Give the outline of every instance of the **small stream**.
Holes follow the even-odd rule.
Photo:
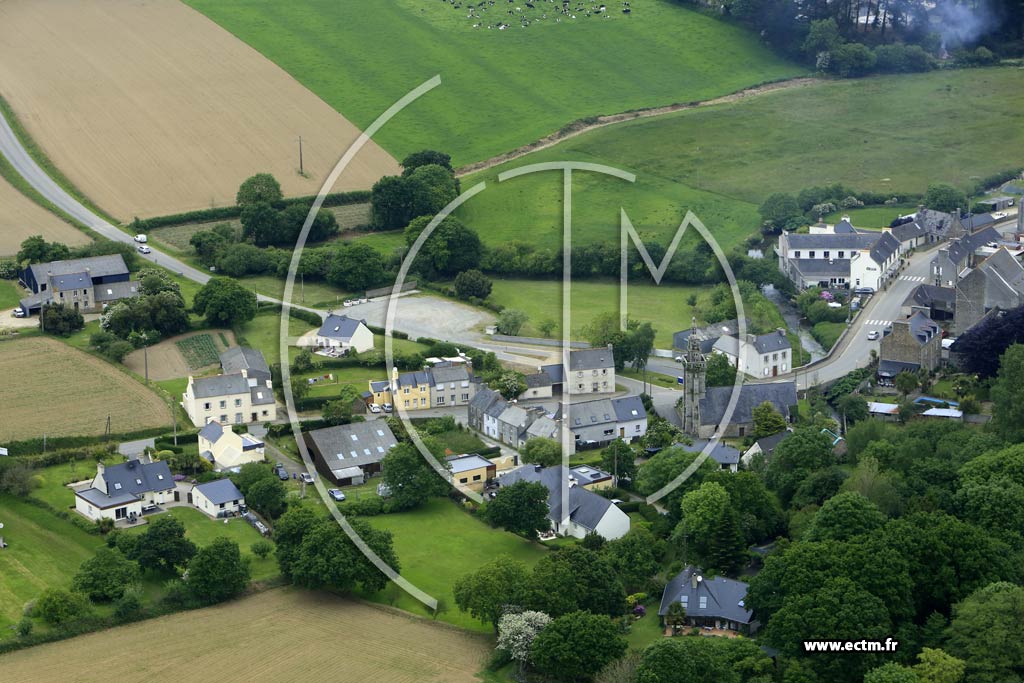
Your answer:
[[[811,362],[818,360],[826,356],[827,352],[811,335],[809,330],[800,324],[801,316],[799,311],[782,292],[775,289],[772,285],[768,284],[762,288],[763,295],[778,307],[786,323],[788,329],[799,336],[802,346],[810,355]]]

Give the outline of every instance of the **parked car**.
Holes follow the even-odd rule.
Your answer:
[[[381,413],[381,408],[379,405],[371,403],[372,404],[368,404],[368,409],[369,409],[371,413],[375,413],[376,414]]]
[[[22,308],[18,307],[20,308],[16,308],[12,311],[12,315],[17,318],[20,318],[25,317],[25,312]]]
[[[853,290],[855,294],[864,295],[870,295],[875,292],[874,288],[865,286],[861,287],[857,287]]]
[[[336,501],[340,502],[345,501],[346,498],[344,493],[338,489],[334,488],[328,490],[329,496]]]
[[[391,413],[393,409],[392,404],[388,403],[384,403],[382,407],[383,407],[383,411],[386,413]]]
[[[134,240],[135,242],[145,244],[148,240],[147,235],[143,234],[138,234],[134,236]]]
[[[290,478],[289,474],[283,466],[279,464],[280,465],[276,468],[276,472],[280,480],[286,481]]]
[[[139,245],[137,249],[139,253],[146,254],[150,254],[152,250],[149,246],[143,245]]]
[[[303,472],[300,476],[301,481],[306,484],[314,484],[314,477],[307,472]]]
[[[867,337],[869,341],[873,341],[878,339],[879,337],[879,332],[876,330],[872,330],[868,333]]]
[[[347,299],[343,301],[343,306],[346,307],[351,307],[355,303],[351,300]]]

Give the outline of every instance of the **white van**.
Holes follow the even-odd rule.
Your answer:
[[[143,244],[147,242],[148,240],[146,235],[144,234],[138,234],[134,236],[134,241],[138,243]]]

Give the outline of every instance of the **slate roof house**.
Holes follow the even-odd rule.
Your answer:
[[[1002,239],[1000,234],[993,228],[989,227],[951,240],[948,245],[941,247],[931,261],[930,268],[932,283],[937,286],[951,288],[956,285],[966,269],[974,267],[980,259],[978,253],[982,248],[989,244],[997,244]]]
[[[915,372],[919,369],[934,370],[941,362],[941,331],[938,324],[931,320],[920,311],[907,319],[892,322],[892,331],[887,331],[880,341],[878,375],[880,379],[890,380],[903,371]]]
[[[369,403],[380,405],[389,404],[409,410],[422,410],[441,407],[454,407],[468,405],[479,389],[479,383],[466,364],[443,361],[418,371],[401,373],[394,367],[391,380],[369,380],[369,392],[365,396]]]
[[[352,319],[345,315],[329,314],[316,332],[305,335],[297,342],[301,346],[309,346],[321,348],[335,348],[345,352],[352,349],[360,353],[374,349],[373,334],[367,326],[365,320]]]
[[[915,288],[903,303],[902,308],[902,313],[906,318],[917,312],[921,312],[933,320],[938,321],[945,321],[953,319],[956,300],[956,291],[952,288],[941,287],[929,284],[921,284]]]
[[[467,422],[471,428],[495,440],[500,440],[500,435],[497,420],[507,403],[498,392],[482,386],[471,400],[468,406]]]
[[[383,458],[398,442],[383,419],[319,429],[304,433],[304,439],[318,471],[336,486],[356,485],[364,483],[365,479],[380,471]]]
[[[789,422],[792,410],[797,404],[796,384],[792,381],[763,384],[746,384],[741,387],[739,400],[728,424],[722,424],[733,387],[706,387],[705,395],[700,401],[700,426],[696,434],[700,438],[708,439],[715,435],[716,430],[720,428],[720,436],[733,437],[743,437],[753,433],[753,409],[763,403],[768,401]]]
[[[714,445],[708,456],[717,463],[721,469],[737,473],[739,464],[741,460],[741,453],[735,448],[720,441]],[[709,441],[701,439],[695,439],[692,444],[678,444],[685,450],[692,453],[701,453]]]
[[[480,493],[484,490],[485,485],[496,477],[497,466],[487,459],[477,454],[465,454],[446,457],[446,462],[451,472],[453,482]]]
[[[247,377],[259,381],[266,381],[271,379],[270,369],[261,351],[247,347],[237,346],[228,349],[220,354],[219,358],[223,374],[241,373],[244,369],[247,373]]]
[[[702,575],[699,569],[691,565],[687,567],[670,581],[664,590],[659,610],[659,616],[664,625],[671,621],[670,608],[673,603],[681,604],[685,612],[685,625],[689,627],[707,627],[747,634],[757,633],[759,624],[746,604],[747,584],[741,581],[722,577],[709,578]],[[677,628],[683,625],[672,625]]]
[[[507,486],[522,481],[542,483],[548,490],[549,517],[555,534],[582,538],[594,532],[607,540],[614,540],[623,536],[630,530],[630,518],[606,498],[580,485],[572,471],[561,466],[545,467],[529,465],[500,475],[497,480],[500,486]],[[563,480],[568,486],[568,497],[562,506]]]
[[[216,471],[234,469],[251,462],[262,462],[265,458],[265,445],[263,441],[248,434],[236,434],[229,426],[225,426],[215,420],[206,424],[200,431],[198,435],[198,446],[200,455],[212,463]]]
[[[167,463],[162,461],[145,463],[137,459],[131,459],[124,463],[106,466],[101,462],[97,464],[97,473],[90,487],[75,492],[76,511],[91,520],[106,518],[118,521],[141,516],[144,511],[172,500],[175,484]]]
[[[955,290],[955,307],[953,324],[951,330],[955,334],[962,334],[976,324],[993,309],[1008,310],[1024,305],[1024,267],[1006,248],[1000,248],[961,276]]]
[[[760,378],[777,376],[791,371],[791,344],[785,331],[780,328],[773,332],[759,335],[747,334],[743,341],[734,336],[723,335],[712,344],[712,351],[723,354],[728,358],[731,364],[747,375]]]
[[[272,421],[277,418],[276,403],[269,374],[258,370],[251,377],[247,368],[242,368],[240,372],[199,378],[189,376],[186,390],[183,395],[181,404],[195,426],[201,427],[214,420],[224,424],[237,424]]]
[[[194,485],[190,493],[190,502],[201,511],[212,517],[219,518],[230,517],[245,511],[245,503],[243,494],[230,479],[226,478]]]
[[[599,399],[570,404],[562,409],[568,416],[567,426],[573,434],[577,447],[587,441],[602,445],[618,438],[628,443],[646,434],[648,417],[642,401],[638,396],[626,396],[613,399]]]
[[[570,395],[613,393],[615,389],[615,365],[612,344],[606,347],[586,349],[573,349],[569,351],[568,377],[565,376],[565,370],[562,363],[540,366],[539,372],[547,374],[552,382],[553,391],[560,391]]]
[[[749,466],[754,457],[758,455],[763,455],[766,462],[770,460],[776,447],[793,433],[787,429],[770,436],[759,439],[746,451],[742,454],[741,461],[744,466]]]
[[[776,251],[779,261],[779,268],[800,290],[811,286],[834,287],[870,287],[877,290],[895,274],[903,243],[893,235],[891,230],[846,232],[845,230],[810,234],[796,234],[785,231],[780,235]]]
[[[44,305],[52,303],[62,304],[84,313],[102,311],[109,303],[138,295],[138,283],[132,280],[123,258],[120,254],[108,255],[28,265],[21,273],[21,283],[32,293],[20,301],[20,308],[27,315],[38,313]]]

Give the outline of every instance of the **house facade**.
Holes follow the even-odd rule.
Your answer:
[[[780,328],[773,333],[758,335],[748,334],[742,340],[730,335],[724,335],[718,338],[713,345],[712,351],[726,356],[731,364],[746,375],[760,378],[777,376],[791,371],[792,350],[791,344],[784,330]]]
[[[821,231],[811,234],[796,234],[783,231],[776,248],[779,269],[801,290],[816,285],[824,288],[847,287],[868,287],[877,290],[894,276],[899,264],[902,243],[889,230],[877,231],[857,231],[850,226],[853,231]]]
[[[201,511],[211,517],[218,518],[232,517],[245,511],[245,502],[243,494],[230,479],[225,478],[205,483],[194,485],[190,493],[191,503]]]
[[[19,301],[19,306],[26,315],[38,313],[45,304],[61,304],[83,313],[100,312],[108,305],[121,299],[138,296],[138,282],[132,281],[123,257],[119,254],[28,265],[21,273],[21,283],[32,293]]]
[[[270,379],[250,378],[248,369],[243,369],[237,373],[200,378],[189,377],[181,404],[195,426],[201,427],[214,420],[224,424],[241,424],[274,421],[277,416],[276,404]]]
[[[368,392],[364,396],[368,402],[381,406],[388,404],[411,411],[438,408],[468,406],[479,389],[479,384],[467,364],[443,361],[419,371],[401,373],[394,367],[391,380],[369,380]]]
[[[552,385],[552,393],[562,392],[567,395],[577,395],[615,393],[615,364],[612,344],[606,347],[570,350],[568,367],[564,367],[562,363],[558,363],[541,366],[537,371],[548,376]]]
[[[738,580],[721,577],[710,578],[703,575],[699,568],[688,566],[668,583],[664,590],[658,614],[662,624],[680,630],[696,627],[712,628],[750,635],[758,630],[759,624],[746,604],[747,584]]]
[[[938,324],[931,320],[920,311],[909,318],[893,322],[891,331],[885,333],[880,342],[878,376],[890,379],[904,370],[913,371],[920,369],[931,371],[938,367],[941,360],[941,331]]]
[[[101,462],[97,464],[97,472],[89,488],[75,491],[75,510],[92,521],[105,518],[119,521],[141,516],[147,510],[173,500],[175,484],[167,463],[162,461],[145,463],[132,458],[123,464],[106,466]]]
[[[265,446],[263,441],[248,434],[237,434],[228,426],[214,420],[207,423],[198,433],[198,447],[200,455],[211,462],[215,471],[230,470],[252,462],[263,462],[265,458]]]
[[[495,464],[479,455],[475,454],[448,456],[445,461],[450,469],[453,483],[461,487],[470,489],[478,493],[482,493],[487,483],[495,479],[497,468]]]
[[[585,445],[604,444],[619,438],[628,443],[643,436],[647,431],[648,417],[642,401],[638,396],[627,396],[613,399],[599,399],[563,405],[563,416],[568,415],[567,426],[572,433],[577,448]]]
[[[362,353],[374,349],[373,334],[367,326],[365,320],[357,320],[344,315],[329,314],[319,329],[302,337],[298,342],[300,346],[337,349],[343,352],[351,350]]]
[[[976,324],[991,311],[996,309],[1009,310],[1024,305],[1024,267],[1006,248],[1000,248],[990,255],[961,277],[955,291],[955,305],[951,333],[962,334]]]

